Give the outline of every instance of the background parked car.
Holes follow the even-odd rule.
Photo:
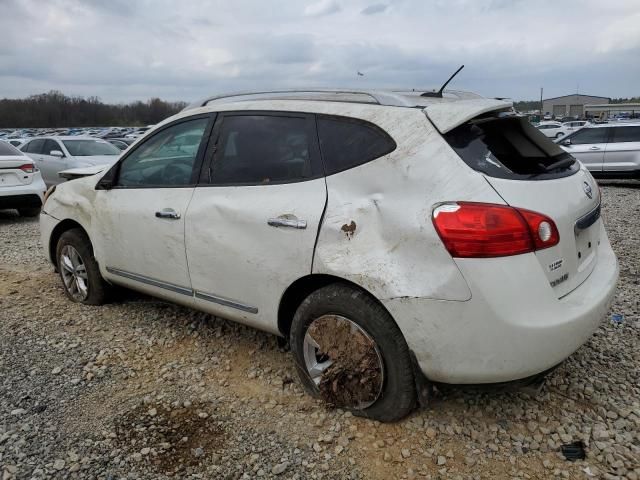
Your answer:
[[[18,148],[22,145],[27,141],[27,139],[23,139],[22,138],[18,139],[1,139],[6,142],[10,144],[16,148]]]
[[[578,130],[588,124],[589,124],[589,122],[585,120],[573,120],[575,121],[570,121],[562,123],[564,131],[568,134],[577,130]]]
[[[34,160],[41,171],[43,179],[48,186],[58,184],[64,180],[57,175],[61,171],[73,168],[85,167],[104,164],[112,165],[117,160],[121,150],[104,140],[89,137],[77,136],[63,136],[59,137],[43,137],[32,139],[21,147],[21,150]]]
[[[126,150],[130,145],[136,141],[136,139],[134,138],[108,138],[107,141],[115,146],[121,150]]]
[[[566,131],[562,123],[553,121],[548,122],[541,122],[536,128],[541,131],[544,135],[550,138],[559,138],[565,135]]]
[[[40,173],[33,160],[11,145],[5,142],[0,142],[0,209],[17,209],[21,216],[35,216],[39,214],[46,188]]]
[[[594,176],[611,177],[640,177],[640,123],[607,123],[609,124],[588,125],[558,141],[562,148],[582,162]]]

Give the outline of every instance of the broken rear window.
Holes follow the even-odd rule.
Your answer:
[[[540,180],[568,176],[573,174],[579,170],[579,165],[571,155],[566,152],[531,125],[524,117],[495,117],[479,117],[444,134],[446,140],[467,165],[475,170],[493,177],[526,180]]]

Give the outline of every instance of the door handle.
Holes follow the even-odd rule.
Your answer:
[[[591,149],[589,150],[600,150],[600,147],[595,146],[593,146],[589,148]]]
[[[279,217],[277,218],[271,218],[267,220],[268,225],[276,227],[285,227],[299,229],[307,229],[307,224],[306,220],[299,220],[295,218],[287,218]]]
[[[170,208],[164,208],[163,210],[155,212],[155,216],[158,218],[176,219],[180,219],[181,217],[179,213],[174,210]]]

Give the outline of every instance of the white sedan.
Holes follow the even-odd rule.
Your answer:
[[[536,128],[542,133],[546,136],[550,138],[559,138],[567,134],[568,132],[563,124],[559,122],[551,121],[549,122],[541,122]]]
[[[20,215],[31,217],[39,214],[46,188],[39,171],[32,160],[10,144],[0,141],[0,209],[17,209]]]
[[[117,161],[121,152],[117,147],[104,140],[91,137],[75,136],[54,136],[52,137],[40,137],[32,139],[21,147],[21,150],[34,160],[42,172],[42,176],[45,182],[49,186],[65,181],[59,176],[59,172],[70,169],[100,165],[111,165]]]

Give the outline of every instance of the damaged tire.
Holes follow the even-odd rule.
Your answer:
[[[108,296],[109,286],[101,276],[97,262],[94,257],[91,243],[87,235],[82,229],[76,228],[64,232],[59,238],[56,249],[56,261],[65,292],[72,301],[89,305],[99,305],[104,304]]]
[[[345,284],[333,284],[315,291],[304,300],[298,308],[293,319],[290,335],[290,344],[299,376],[304,387],[311,395],[321,398],[333,406],[347,409],[357,415],[385,422],[397,421],[410,413],[416,404],[416,390],[409,349],[401,332],[390,315],[377,301],[361,290]]]

